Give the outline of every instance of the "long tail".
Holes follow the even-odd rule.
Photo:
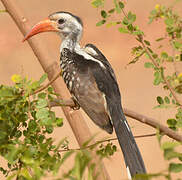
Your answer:
[[[132,133],[130,128],[127,122],[125,117],[121,106],[120,103],[116,103],[109,106],[111,116],[115,130],[121,149],[123,153],[126,166],[128,174],[128,176],[130,179],[136,175],[137,174],[142,174],[146,173],[146,171],[144,163],[141,155],[139,150]]]

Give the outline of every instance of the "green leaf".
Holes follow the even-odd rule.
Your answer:
[[[38,99],[37,103],[36,104],[36,108],[42,109],[41,108],[47,107],[48,104],[46,99]]]
[[[176,147],[180,145],[181,143],[173,141],[174,142],[164,142],[161,146],[161,147],[163,150],[166,149],[171,149]]]
[[[164,59],[168,58],[168,54],[166,52],[162,52],[161,54],[161,58],[165,58]]]
[[[182,43],[178,42],[179,41],[174,41],[173,43],[175,48],[177,49],[182,48]]]
[[[101,16],[104,18],[108,17],[107,16],[107,12],[103,10],[101,12]]]
[[[127,29],[123,27],[119,27],[118,29],[120,33],[129,33],[129,31]]]
[[[174,24],[174,20],[171,18],[166,18],[168,19],[164,19],[166,20],[164,21],[167,26],[172,26]]]
[[[97,8],[103,6],[104,4],[104,0],[94,0],[90,3],[94,6],[93,7]]]
[[[124,7],[124,3],[122,1],[118,1],[120,2],[118,3],[120,8],[123,9]]]
[[[163,97],[157,96],[157,102],[160,104],[164,104],[164,100],[161,98]]]
[[[104,19],[96,23],[96,26],[100,26],[104,24],[105,24],[106,20],[104,20]]]
[[[156,67],[152,64],[154,63],[148,62],[147,61],[144,65],[145,68],[153,68]]]
[[[43,109],[38,109],[38,111],[36,113],[36,117],[37,119],[41,119],[48,118],[49,114],[49,110],[45,108],[41,108]]]
[[[170,104],[170,99],[166,96],[165,95],[164,100],[166,104]]]
[[[115,11],[114,7],[113,9],[111,9],[107,12],[111,14],[115,12]]]
[[[46,99],[44,98],[46,98],[46,93],[43,92],[38,94],[38,98]]]
[[[128,19],[131,25],[133,22],[135,22],[136,18],[136,15],[131,13],[131,11],[129,11],[128,14]]]
[[[144,43],[149,46],[150,46],[150,42],[146,40],[144,40]]]
[[[170,163],[169,167],[169,171],[172,172],[177,173],[182,171],[182,164],[178,163]]]
[[[43,74],[40,79],[39,82],[41,84],[47,79],[48,75],[47,74]]]
[[[158,42],[164,40],[166,38],[162,37],[155,40],[156,41]]]
[[[167,122],[168,125],[171,126],[175,126],[177,123],[176,119],[168,119]]]
[[[63,124],[63,118],[56,118],[56,123],[58,127],[61,127]]]
[[[154,80],[153,84],[155,85],[159,85],[162,81],[163,83],[163,79],[160,71],[156,71],[154,74]]]
[[[182,154],[177,152],[172,149],[165,149],[164,151],[164,155],[165,159],[170,160],[176,158],[182,158]]]
[[[121,11],[119,4],[118,5],[117,0],[114,0],[115,9],[118,14],[122,12]]]

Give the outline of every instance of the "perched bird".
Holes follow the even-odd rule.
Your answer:
[[[60,60],[60,66],[63,71],[62,76],[75,102],[80,106],[96,125],[111,134],[113,131],[113,125],[123,154],[129,178],[133,177],[137,174],[141,174],[146,173],[145,167],[141,155],[126,119],[122,110],[120,93],[114,72],[109,62],[98,48],[92,44],[88,44],[82,48],[79,43],[82,35],[83,24],[80,18],[68,12],[57,12],[52,14],[46,19],[40,22],[34,26],[24,39],[25,40],[36,34],[43,32],[53,31],[60,35],[62,39],[60,50],[61,55]]]

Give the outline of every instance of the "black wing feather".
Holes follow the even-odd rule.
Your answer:
[[[146,173],[146,172],[143,160],[139,150],[132,133],[130,128],[124,115],[121,104],[121,98],[119,89],[115,76],[114,72],[111,66],[103,54],[93,45],[90,44],[86,46],[92,48],[93,48],[98,55],[93,55],[91,56],[99,60],[105,65],[106,69],[103,68],[97,64],[96,63],[94,68],[92,68],[93,75],[98,86],[99,90],[105,94],[106,99],[109,113],[114,126],[117,137],[123,153],[126,165],[129,169],[131,176],[132,177],[136,175],[137,174],[141,174]]]

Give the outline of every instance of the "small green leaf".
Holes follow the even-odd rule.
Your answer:
[[[166,18],[168,19],[164,19],[166,20],[164,21],[167,26],[172,26],[174,24],[174,20],[171,18]]]
[[[113,9],[111,9],[107,12],[111,14],[115,12],[115,11],[114,7]]]
[[[63,118],[56,118],[56,123],[58,127],[61,127],[63,124]]]
[[[41,119],[48,118],[49,114],[49,110],[45,108],[41,108],[43,109],[39,109],[36,113],[36,117],[37,119]]]
[[[172,172],[177,173],[182,171],[182,164],[178,163],[170,163],[169,167],[169,171]]]
[[[117,0],[114,0],[115,9],[118,14],[122,12],[121,11],[119,4],[118,5]]]
[[[160,104],[164,104],[164,100],[161,98],[163,97],[157,96],[157,102]]]
[[[119,1],[119,6],[122,10],[124,7],[124,3],[121,1]]]
[[[153,68],[156,67],[152,64],[154,63],[148,62],[147,61],[144,65],[145,68]]]
[[[131,11],[129,11],[128,14],[128,19],[131,25],[133,22],[135,22],[136,18],[136,15],[131,13]]]
[[[153,84],[155,85],[159,85],[162,81],[163,83],[163,79],[160,71],[156,71],[154,74],[154,80]]]
[[[166,96],[165,95],[164,100],[166,104],[170,104],[170,99]]]
[[[179,41],[174,41],[173,43],[175,48],[177,49],[182,48],[182,43],[178,42]]]
[[[104,20],[104,19],[96,23],[96,26],[100,26],[104,24],[105,24],[106,20]]]
[[[122,22],[124,25],[128,25],[129,23],[128,19],[125,17],[124,17]]]
[[[43,99],[38,99],[37,103],[36,104],[36,108],[42,109],[41,108],[47,107],[48,103],[47,104],[47,100]]]
[[[160,41],[165,39],[166,38],[162,37],[155,40],[155,41],[159,42]]]
[[[46,93],[43,92],[38,94],[38,98],[46,99],[44,98],[46,98]]]
[[[168,119],[167,122],[168,125],[171,126],[175,126],[177,123],[176,119]]]
[[[107,16],[107,12],[103,10],[101,12],[101,16],[104,18],[108,17]]]
[[[118,29],[120,33],[129,33],[129,31],[127,29],[123,27],[119,27]]]
[[[104,5],[104,0],[94,0],[90,3],[94,6],[93,7],[97,8]]]
[[[144,40],[144,43],[149,46],[150,46],[150,42],[146,40]]]
[[[47,74],[43,74],[40,79],[39,82],[41,84],[47,79],[48,75]]]
[[[162,52],[161,54],[161,58],[165,58],[164,59],[168,58],[168,54],[166,52]]]
[[[180,145],[181,143],[173,141],[174,142],[164,142],[161,146],[161,147],[163,150],[166,149],[171,149],[176,147]]]

